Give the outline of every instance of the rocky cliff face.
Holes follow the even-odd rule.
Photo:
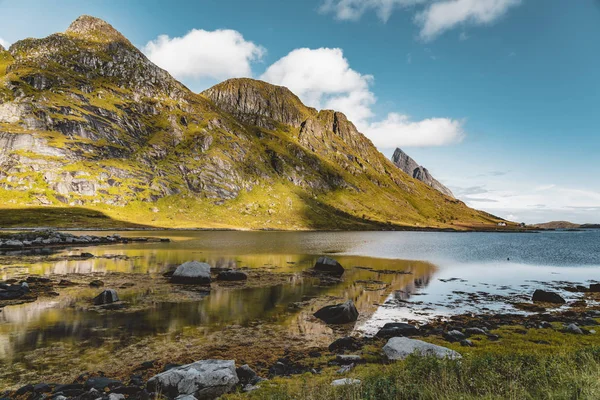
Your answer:
[[[490,217],[450,200],[399,170],[372,145],[342,113],[328,110],[320,111],[307,107],[288,89],[249,79],[232,79],[196,95],[154,64],[107,22],[83,15],[64,32],[41,39],[27,39],[13,44],[8,51],[0,51],[0,202],[11,207],[39,205],[94,208],[116,218],[162,226],[199,226],[267,228],[334,228],[369,227],[392,223],[419,226],[448,226],[452,223],[491,223]]]
[[[404,172],[416,179],[423,182],[429,186],[450,197],[454,198],[453,193],[446,187],[434,178],[427,169],[420,165],[414,160],[399,148],[397,148],[392,157],[393,163]]]

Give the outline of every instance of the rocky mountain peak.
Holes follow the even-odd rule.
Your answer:
[[[310,116],[316,114],[316,110],[306,107],[297,96],[285,87],[273,85],[262,81],[246,78],[236,78],[227,80],[201,93],[210,99],[220,108],[249,124],[270,129],[274,128],[273,122],[299,127]]]
[[[454,197],[453,193],[446,187],[434,178],[426,168],[420,165],[400,148],[397,147],[392,157],[392,162],[399,168],[412,177],[423,182],[433,188],[450,197]]]
[[[121,42],[129,43],[129,41],[118,31],[105,21],[101,19],[87,15],[83,15],[74,20],[65,32],[65,34],[79,36],[91,41],[108,42],[120,41]]]

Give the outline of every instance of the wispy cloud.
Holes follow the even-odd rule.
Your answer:
[[[522,0],[446,0],[432,3],[424,10],[418,13],[415,17],[416,24],[421,25],[420,38],[426,41],[432,40],[444,32],[459,26],[470,25],[478,26],[485,25],[489,25],[504,15],[510,8],[520,4]]]
[[[521,4],[521,0],[324,0],[320,8],[320,12],[333,14],[337,20],[358,20],[367,12],[374,11],[382,22],[387,22],[394,11],[400,9],[407,9],[416,10],[414,21],[420,27],[419,37],[425,41],[430,41],[447,31],[459,26],[479,26],[490,25],[507,13],[509,9]],[[462,41],[468,37],[464,31],[460,37]]]
[[[0,38],[0,46],[5,47],[3,48],[8,49],[9,47],[9,43],[1,37]]]
[[[332,13],[338,20],[357,20],[361,18],[363,14],[369,11],[375,11],[379,18],[385,22],[389,19],[394,10],[400,8],[406,8],[425,3],[431,0],[324,0],[320,8],[321,13]]]

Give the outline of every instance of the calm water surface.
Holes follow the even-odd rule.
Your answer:
[[[483,292],[507,297],[529,296],[533,289],[566,281],[584,284],[600,280],[600,230],[591,231],[508,234],[502,233],[350,232],[313,233],[251,232],[195,232],[183,231],[123,232],[122,236],[154,236],[172,238],[171,243],[135,243],[124,245],[86,247],[85,251],[97,256],[122,255],[128,259],[99,258],[22,264],[0,267],[0,280],[34,274],[58,278],[66,274],[103,274],[115,272],[147,275],[156,278],[157,285],[150,290],[158,300],[171,289],[161,275],[169,266],[192,260],[205,261],[214,267],[247,268],[267,268],[272,271],[291,273],[284,283],[268,287],[229,289],[214,288],[206,297],[179,302],[157,300],[149,307],[135,308],[150,294],[135,287],[118,290],[120,297],[132,307],[130,312],[99,312],[83,306],[100,290],[80,286],[62,290],[57,298],[40,298],[37,302],[4,308],[0,314],[0,367],[9,368],[12,362],[26,362],[29,352],[67,343],[81,343],[82,347],[119,346],[119,340],[162,335],[173,337],[186,328],[193,327],[213,332],[229,325],[243,325],[261,322],[284,324],[304,335],[333,337],[332,330],[306,317],[313,311],[289,306],[307,299],[327,295],[354,300],[362,315],[354,329],[359,334],[373,334],[383,323],[473,311],[515,311],[510,304],[483,300],[474,302],[460,296],[465,293]],[[335,257],[347,269],[342,283],[324,286],[300,273],[313,265],[317,257],[324,254]],[[82,249],[62,250],[59,255],[78,254]],[[107,231],[74,233],[106,235]]]

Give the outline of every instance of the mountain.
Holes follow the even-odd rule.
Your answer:
[[[580,226],[581,225],[566,221],[551,221],[551,222],[535,224],[531,225],[533,227],[539,229],[576,229],[580,227]]]
[[[539,229],[600,229],[600,224],[578,224],[566,221],[551,221],[553,222],[542,223],[531,225],[533,227]]]
[[[392,226],[458,228],[495,226],[496,218],[439,193],[398,169],[340,112],[308,108],[290,90],[251,79],[230,79],[200,94],[194,93],[150,61],[109,23],[90,16],[81,16],[65,31],[40,39],[26,39],[15,43],[6,51],[0,51],[0,205],[0,227],[7,216],[14,220],[19,210],[43,210],[38,218],[20,224],[78,226],[74,212],[79,210],[88,217],[78,224],[98,225],[103,217],[119,225],[130,223],[161,227],[246,228],[258,229],[370,229]]]
[[[446,187],[434,178],[427,169],[420,165],[403,151],[397,147],[392,157],[393,163],[404,172],[416,179],[423,182],[429,186],[450,197],[454,198],[453,193]]]

